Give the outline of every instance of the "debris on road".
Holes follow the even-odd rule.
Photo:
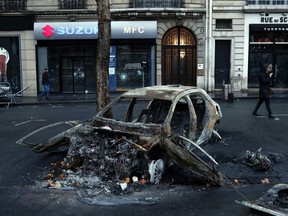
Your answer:
[[[247,165],[254,168],[258,170],[263,170],[265,171],[269,169],[271,164],[271,162],[267,156],[261,154],[262,148],[260,148],[255,153],[248,150],[247,149],[246,154],[243,162]]]

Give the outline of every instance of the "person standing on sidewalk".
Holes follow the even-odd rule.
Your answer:
[[[270,96],[271,98],[270,91],[270,87],[272,79],[272,75],[273,75],[272,71],[273,67],[272,64],[269,64],[268,66],[264,68],[264,69],[259,76],[259,99],[254,109],[252,114],[256,116],[260,116],[257,112],[263,102],[265,101],[266,108],[268,112],[268,117],[271,118],[277,118],[272,113],[270,105]]]
[[[42,74],[42,80],[43,90],[41,94],[40,93],[40,97],[44,96],[44,95],[46,96],[46,100],[49,100],[50,86],[49,79],[48,68],[45,68],[44,72]]]

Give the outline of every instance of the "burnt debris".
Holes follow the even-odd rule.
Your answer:
[[[205,143],[213,136],[220,138],[219,134],[213,129],[222,117],[221,108],[203,89],[184,86],[154,86],[131,90],[118,97],[89,121],[85,122],[74,121],[57,123],[43,127],[20,139],[17,143],[30,148],[36,152],[57,152],[61,151],[68,152],[61,165],[62,173],[51,184],[55,185],[78,186],[90,181],[88,188],[93,188],[101,194],[116,189],[110,185],[117,185],[117,188],[127,192],[127,183],[138,184],[147,183],[160,184],[163,173],[172,166],[201,177],[210,184],[217,185],[224,185],[224,175],[217,168],[217,161],[200,146]],[[61,129],[57,134],[42,141],[35,142],[34,136],[39,136],[45,131],[62,126],[66,129]]]

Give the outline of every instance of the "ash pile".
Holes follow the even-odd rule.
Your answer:
[[[117,202],[140,203],[138,202],[153,203],[160,198],[154,197],[148,197],[128,198],[136,192],[140,192],[155,184],[159,184],[164,170],[164,163],[162,159],[150,161],[147,157],[130,139],[128,140],[123,134],[107,131],[100,129],[96,129],[87,123],[74,134],[70,138],[70,145],[66,157],[59,163],[52,163],[50,172],[45,175],[46,181],[41,183],[42,187],[46,187],[63,190],[76,190],[78,197],[83,201],[89,204],[102,204],[106,205]]]

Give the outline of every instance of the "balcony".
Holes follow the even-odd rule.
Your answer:
[[[181,6],[182,0],[131,0],[130,4],[131,4],[133,8],[180,8]]]
[[[246,3],[247,1],[247,5],[288,5],[288,0],[247,0]]]
[[[26,10],[26,0],[0,0],[0,11],[3,12],[17,12]]]
[[[59,9],[85,9],[86,7],[86,0],[60,0],[58,1],[59,5]]]

